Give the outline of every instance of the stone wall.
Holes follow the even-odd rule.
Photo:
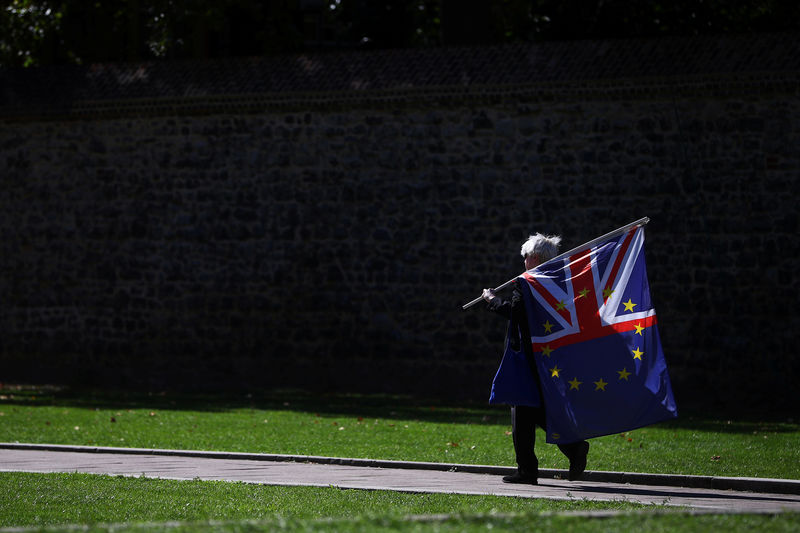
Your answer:
[[[787,407],[798,400],[793,388],[800,375],[796,350],[798,276],[791,266],[798,256],[798,209],[793,187],[799,169],[800,115],[797,56],[791,35],[734,40],[581,43],[250,60],[248,74],[241,63],[122,65],[0,73],[5,89],[0,106],[0,303],[0,381],[60,382],[117,386],[227,388],[285,387],[448,395],[483,401],[500,357],[505,323],[478,306],[463,312],[461,305],[520,272],[519,246],[532,231],[563,234],[565,250],[646,215],[649,277],[677,400]]]

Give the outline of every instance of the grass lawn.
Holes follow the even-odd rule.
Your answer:
[[[0,391],[0,442],[17,442],[272,453],[514,466],[508,409],[483,405],[451,406],[399,397],[343,395],[315,396],[299,393],[240,397],[62,391],[54,389],[6,388]],[[594,470],[800,479],[800,422],[789,418],[731,418],[711,412],[681,412],[679,419],[622,434],[592,439],[587,469]],[[567,468],[568,463],[555,446],[545,444],[542,430],[538,431],[537,448],[541,468]]]
[[[645,506],[621,502],[601,503],[582,501],[558,501],[500,497],[447,494],[412,494],[389,491],[345,490],[334,488],[273,486],[219,481],[181,481],[84,474],[48,474],[0,473],[0,527],[28,524],[43,525],[78,523],[136,522],[197,521],[213,519],[218,521],[273,520],[280,518],[306,519],[400,518],[411,515],[454,514],[540,513],[546,511],[585,511],[605,509],[636,510]]]
[[[175,481],[72,474],[0,473],[0,527],[47,527],[49,531],[79,529],[93,531],[143,531],[171,529],[193,531],[271,531],[275,530],[340,531],[442,531],[513,530],[555,527],[562,531],[715,531],[721,528],[731,531],[798,531],[800,515],[693,515],[623,503],[563,502],[481,496],[412,494],[300,487],[279,487],[204,481]],[[335,395],[321,397],[298,393],[233,397],[73,391],[49,388],[6,387],[0,391],[0,441],[156,448],[196,449],[506,465],[514,465],[508,410],[480,405],[451,406],[402,397]],[[800,426],[789,418],[733,419],[706,414],[684,413],[675,421],[593,440],[588,469],[716,475],[798,478],[800,471]],[[566,460],[542,438],[536,447],[543,467],[567,468]],[[590,519],[564,512],[616,510],[620,515]]]
[[[764,515],[698,515],[620,502],[556,501],[504,497],[439,494],[409,494],[386,491],[341,490],[336,488],[284,487],[208,481],[177,481],[78,474],[46,474],[0,473],[0,528],[22,526],[50,531],[74,531],[76,527],[85,531],[221,531],[225,532],[289,530],[294,531],[513,531],[555,527],[568,532],[627,531],[713,531],[724,527],[728,532],[758,530],[774,532],[795,531],[800,527],[800,514]],[[575,513],[614,511],[621,514],[591,517]]]

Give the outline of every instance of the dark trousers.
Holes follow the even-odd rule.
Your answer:
[[[537,425],[544,429],[546,425],[545,409],[541,407],[517,406],[511,408],[512,428],[512,435],[518,468],[523,473],[535,475],[538,471],[538,460],[535,454],[535,430]],[[570,461],[578,451],[583,441],[557,445],[562,452]]]

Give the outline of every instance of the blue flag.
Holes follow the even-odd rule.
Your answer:
[[[517,280],[524,300],[533,350],[546,410],[547,443],[564,443],[631,430],[678,416],[658,331],[656,313],[650,298],[644,255],[644,228],[640,226],[562,259],[546,263],[521,275]]]
[[[524,350],[520,349],[513,349],[511,341],[512,335],[516,335],[518,340],[520,336],[518,328],[511,327],[515,324],[510,323],[506,337],[505,350],[500,365],[493,381],[489,400],[489,404],[506,404],[516,406],[532,406],[537,407],[541,405],[539,388]]]

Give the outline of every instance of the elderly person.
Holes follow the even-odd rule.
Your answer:
[[[535,436],[536,424],[545,429],[546,425],[544,401],[540,394],[540,405],[536,407],[520,405],[511,407],[512,430],[513,441],[518,468],[516,473],[503,477],[503,482],[537,484],[538,472],[538,460],[535,454]],[[523,300],[517,281],[514,281],[510,299],[505,299],[499,296],[491,289],[484,289],[483,296],[489,310],[496,312],[519,326],[519,339],[512,334],[508,342],[519,351],[517,344],[521,343],[521,347],[527,359],[535,380],[539,380],[533,353],[530,333]],[[539,233],[531,236],[521,247],[521,254],[524,259],[525,269],[530,270],[556,256],[561,240],[559,236],[546,236]],[[569,480],[578,480],[585,469],[589,445],[586,440],[573,443],[557,445],[569,460]]]

